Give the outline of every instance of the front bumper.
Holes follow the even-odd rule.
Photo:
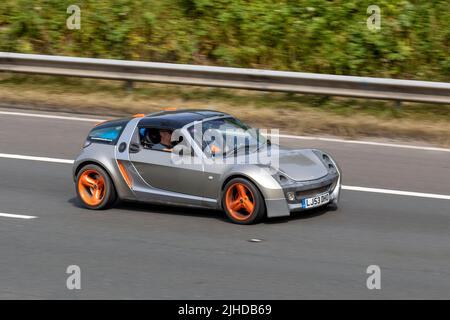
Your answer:
[[[310,208],[302,208],[302,199],[314,197],[320,194],[328,192],[330,195],[330,199],[329,203],[333,203],[337,204],[339,197],[341,186],[340,177],[339,173],[332,173],[334,174],[329,174],[319,179],[294,183],[289,185],[283,188],[286,198],[287,205],[290,212],[293,212],[307,210]],[[294,194],[295,199],[289,201],[288,193]]]
[[[285,193],[285,198],[266,199],[265,202],[267,211],[267,215],[269,218],[276,217],[288,216],[293,212],[309,210],[311,208],[302,208],[301,203],[302,196],[308,197],[312,197],[327,191],[330,193],[330,199],[329,203],[337,205],[339,198],[341,187],[341,177],[339,173],[326,176],[316,180],[305,181],[301,182],[296,182],[284,188],[280,189],[280,193]],[[288,201],[286,194],[288,192],[296,192],[300,197],[294,201]]]

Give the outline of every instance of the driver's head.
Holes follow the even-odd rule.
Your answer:
[[[161,129],[159,133],[160,133],[161,143],[165,145],[171,145],[171,139],[172,131],[167,129]]]

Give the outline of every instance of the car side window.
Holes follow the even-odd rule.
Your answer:
[[[115,144],[123,130],[124,126],[125,125],[113,123],[111,124],[107,124],[98,126],[93,128],[89,133],[87,139],[90,143],[91,142],[110,144]]]
[[[151,128],[143,127],[138,129],[139,134],[139,138],[141,146],[145,149],[159,151],[167,152],[171,152],[174,145],[172,140],[172,136],[173,130],[166,128]]]

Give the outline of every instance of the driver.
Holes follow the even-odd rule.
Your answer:
[[[171,141],[172,131],[173,130],[164,129],[160,129],[159,131],[160,137],[160,141],[159,143],[152,146],[152,149],[166,151],[170,152],[171,151],[172,151],[173,146]]]

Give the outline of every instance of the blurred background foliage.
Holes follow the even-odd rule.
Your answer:
[[[0,0],[0,51],[155,61],[272,69],[339,74],[450,81],[450,13],[448,0],[361,0],[281,0],[96,0],[77,1],[53,0]],[[369,31],[366,25],[368,5],[377,4],[381,9],[381,30],[374,32]],[[81,9],[81,30],[70,30],[66,28],[67,6],[77,4]]]

